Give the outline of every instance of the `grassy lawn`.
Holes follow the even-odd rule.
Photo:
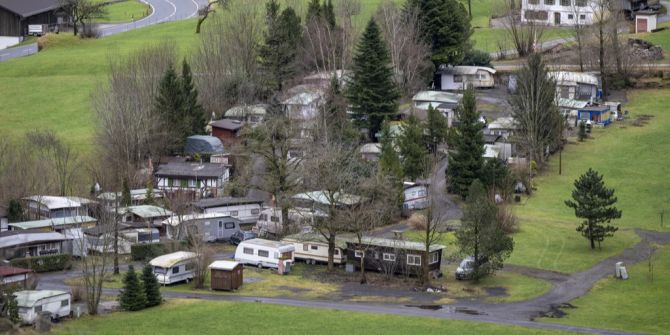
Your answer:
[[[667,191],[670,185],[665,168],[668,164],[666,152],[670,152],[670,114],[664,112],[670,102],[669,90],[639,90],[629,93],[630,102],[623,108],[630,111],[633,118],[642,114],[654,115],[649,122],[641,127],[632,126],[631,121],[611,124],[607,129],[594,129],[593,139],[580,143],[572,139],[563,154],[563,175],[558,175],[558,157],[553,157],[543,175],[534,179],[538,190],[529,198],[514,208],[519,217],[521,231],[515,235],[515,251],[510,259],[511,263],[566,272],[579,271],[634,244],[638,240],[631,228],[639,228],[668,231],[670,224],[661,227],[659,215],[661,210],[670,211],[670,195]],[[621,228],[614,238],[605,241],[602,250],[590,250],[586,239],[582,238],[575,230],[579,221],[564,203],[570,196],[574,181],[590,167],[602,173],[607,186],[615,188],[619,201],[617,205],[623,212],[622,218],[614,222]]]
[[[643,262],[627,267],[630,276],[629,280],[619,280],[612,278],[603,279],[596,284],[587,295],[572,302],[577,308],[564,310],[569,314],[565,317],[558,319],[542,319],[542,321],[572,325],[585,326],[654,334],[670,334],[670,322],[666,314],[670,307],[670,247],[666,246],[658,251],[653,257],[654,261],[653,281],[650,280],[648,262]]]
[[[670,22],[666,22],[658,25],[658,29],[663,27],[667,29],[652,33],[648,33],[633,35],[630,37],[637,38],[641,38],[661,47],[665,52],[670,52]]]
[[[115,2],[105,6],[107,16],[94,20],[98,23],[114,23],[135,21],[147,16],[151,13],[151,7],[137,0],[123,0],[125,1]],[[110,0],[94,0],[97,2],[106,2]]]
[[[561,332],[461,321],[341,311],[324,309],[313,309],[251,303],[240,303],[187,300],[170,301],[163,306],[138,312],[120,312],[105,316],[91,317],[64,323],[54,328],[53,334],[180,334],[223,334],[227,333],[262,334],[408,334],[443,334],[447,333],[470,334],[562,334]]]

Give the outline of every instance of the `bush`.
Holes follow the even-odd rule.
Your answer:
[[[74,286],[70,286],[70,288],[71,298],[72,302],[77,302],[84,301],[86,292],[85,291],[84,287],[80,285],[72,285]]]
[[[131,257],[133,261],[146,261],[165,254],[186,249],[186,243],[182,241],[162,241],[164,242],[149,244],[140,244],[131,246]]]
[[[10,261],[11,265],[16,267],[29,268],[36,272],[41,272],[60,271],[71,268],[71,256],[64,254],[56,254],[58,255],[53,255],[34,257],[20,258],[14,259]]]
[[[97,25],[89,23],[81,30],[79,34],[80,38],[84,39],[89,38],[96,38],[100,37],[100,31]]]
[[[505,205],[498,206],[497,217],[498,226],[504,233],[509,234],[514,233],[518,231],[517,219],[515,215],[514,215],[509,207]]]
[[[120,305],[123,310],[130,311],[137,311],[146,307],[146,296],[141,283],[138,278],[133,266],[130,264],[123,280],[123,289],[120,293],[119,298]]]
[[[144,268],[141,277],[143,285],[145,295],[146,299],[146,307],[150,307],[160,305],[162,302],[162,298],[160,293],[159,284],[156,277],[153,272],[151,265],[147,264]]]
[[[583,140],[587,138],[586,126],[585,122],[580,122],[578,128],[578,141],[582,142]]]

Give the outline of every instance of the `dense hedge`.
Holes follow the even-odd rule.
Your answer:
[[[71,268],[71,256],[66,254],[58,254],[56,255],[51,255],[34,257],[20,258],[14,259],[10,262],[12,266],[24,268],[29,268],[37,272],[41,272],[60,271]]]
[[[185,242],[181,241],[163,241],[159,243],[145,244],[139,244],[131,246],[131,256],[133,261],[145,261],[150,260],[161,255],[181,250],[185,250],[187,246]]]

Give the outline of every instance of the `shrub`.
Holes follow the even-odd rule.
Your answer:
[[[578,128],[578,141],[582,142],[583,140],[587,138],[586,126],[585,122],[580,122]]]
[[[84,300],[85,298],[85,294],[86,294],[83,286],[79,285],[74,285],[70,287],[70,290],[72,302],[79,302]]]
[[[128,270],[125,275],[123,281],[123,290],[120,292],[119,297],[120,306],[123,310],[130,311],[137,311],[146,307],[146,298],[145,293],[132,265],[129,265]]]
[[[481,66],[490,66],[491,60],[490,54],[486,52],[474,49],[472,49],[466,53],[463,60],[462,65]]]
[[[131,246],[131,257],[133,261],[146,261],[167,253],[169,253],[186,249],[186,244],[182,241],[162,241],[164,242],[149,244],[140,244]]]
[[[148,263],[144,268],[141,276],[145,295],[146,297],[146,307],[150,307],[160,305],[162,302],[162,298],[160,293],[159,284],[154,274],[151,266]]]
[[[56,255],[51,255],[35,257],[20,258],[14,259],[10,261],[11,265],[16,267],[29,268],[36,272],[41,272],[60,271],[71,268],[71,256],[64,254],[58,254]]]
[[[498,207],[497,216],[498,227],[506,234],[510,234],[518,231],[517,219],[508,206],[502,205]]]
[[[92,38],[96,38],[100,37],[100,31],[97,25],[89,23],[81,30],[79,35],[81,39]]]

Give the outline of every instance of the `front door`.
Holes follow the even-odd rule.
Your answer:
[[[555,12],[554,15],[554,24],[556,25],[560,25],[561,23],[561,13],[557,12]]]

